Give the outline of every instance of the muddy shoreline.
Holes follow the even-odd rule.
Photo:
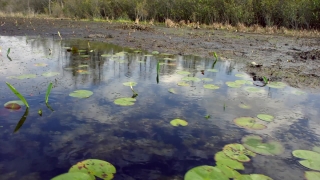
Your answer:
[[[242,69],[251,75],[260,77],[264,76],[268,78],[272,81],[283,81],[294,87],[298,87],[303,89],[316,90],[320,88],[320,38],[311,38],[289,37],[277,35],[272,35],[232,32],[222,30],[182,28],[177,29],[173,28],[166,28],[162,26],[135,26],[133,24],[97,22],[65,20],[55,19],[45,19],[9,18],[0,17],[0,36],[30,36],[53,37],[58,38],[58,30],[63,38],[85,38],[91,41],[101,41],[127,47],[142,49],[150,51],[156,51],[182,55],[197,55],[203,57],[212,57],[213,50],[218,53],[222,60],[228,59],[235,63],[242,62],[246,65]],[[251,61],[261,65],[260,67],[251,66]]]

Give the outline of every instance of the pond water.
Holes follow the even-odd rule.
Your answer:
[[[299,163],[300,159],[292,156],[292,150],[316,150],[319,145],[319,119],[320,95],[280,84],[281,88],[254,86],[250,76],[240,71],[243,64],[235,59],[220,58],[214,65],[215,58],[206,59],[195,56],[183,56],[164,54],[154,54],[104,43],[81,40],[59,40],[55,38],[27,37],[7,37],[1,36],[0,41],[1,52],[0,59],[0,101],[3,105],[0,109],[0,171],[2,180],[50,179],[60,174],[68,172],[70,167],[80,161],[87,159],[98,159],[110,162],[118,170],[113,179],[119,180],[124,179],[129,180],[184,179],[184,175],[192,168],[203,165],[216,166],[215,154],[221,151],[226,144],[243,143],[243,137],[250,135],[258,135],[266,142],[272,140],[279,142],[283,150],[274,156],[258,154],[248,162],[243,162],[244,170],[237,170],[242,174],[263,174],[277,180],[287,180],[304,179],[304,171],[311,171]],[[26,99],[30,106],[26,120],[18,125],[21,129],[16,129],[17,124],[26,111],[26,107],[22,105],[19,110],[8,109],[3,106],[8,101],[19,100],[7,86],[6,81],[14,86]],[[254,119],[245,122],[246,128],[235,125],[239,117],[257,117],[258,113],[271,115],[275,118],[270,122]],[[88,90],[94,92],[89,98],[76,98],[68,95],[76,90]],[[114,101],[119,98],[131,98],[136,91],[134,104],[129,106],[116,105]],[[187,126],[174,126],[169,123],[177,117],[188,122]],[[46,106],[45,99],[47,88],[50,83],[54,83],[49,98],[50,109]],[[125,86],[125,82],[136,82],[135,87]],[[157,65],[160,61],[159,82],[157,82]],[[213,89],[203,88],[207,84],[214,84]],[[38,113],[38,109],[42,109],[42,117]],[[263,128],[254,129],[257,124]],[[7,51],[10,47],[9,58],[7,56]],[[73,52],[67,50],[72,46]]]

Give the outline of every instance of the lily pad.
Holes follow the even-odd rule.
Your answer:
[[[237,171],[231,168],[230,168],[227,166],[218,162],[217,161],[217,165],[216,167],[220,169],[223,173],[224,174],[229,178],[235,178],[239,176],[241,176],[241,174]]]
[[[167,57],[166,57],[162,59],[166,60],[175,61],[176,61],[176,59]]]
[[[76,71],[80,74],[91,74],[89,71],[85,70],[78,70]]]
[[[170,121],[170,124],[173,126],[180,126],[178,125],[183,126],[187,126],[188,124],[188,122],[184,120],[180,119],[174,119]]]
[[[93,92],[88,90],[76,90],[69,94],[69,96],[79,98],[87,98],[91,96],[92,94],[93,96]]]
[[[24,103],[20,100],[17,100],[13,101],[9,101],[4,104],[4,108],[5,107],[10,104],[14,103],[20,105],[20,106],[24,106]]]
[[[139,50],[136,50],[133,52],[137,53],[141,53],[143,51]]]
[[[11,76],[11,78],[17,79],[21,80],[26,79],[36,78],[36,75],[34,74],[24,74],[26,75],[15,76]]]
[[[261,130],[267,128],[266,126],[257,122],[254,118],[250,117],[242,117],[234,119],[234,122],[237,126],[251,130]]]
[[[179,82],[178,81],[177,85],[182,86],[189,86],[189,84],[183,81]]]
[[[136,86],[138,84],[135,82],[126,82],[124,83],[123,84],[123,85],[131,87],[129,86]]]
[[[117,99],[113,102],[117,105],[124,106],[130,106],[135,104],[133,103],[137,100],[133,98],[119,98]]]
[[[89,159],[77,163],[77,164],[73,166],[69,169],[69,173],[72,172],[81,172],[89,174],[92,178],[93,179],[95,179],[95,176],[104,180],[109,180],[113,179],[114,175],[116,172],[116,170],[114,166],[108,162],[96,159]]]
[[[55,76],[61,74],[58,72],[46,72],[42,74],[42,76],[49,77]]]
[[[10,103],[4,106],[6,107],[4,108],[14,110],[18,110],[22,107],[18,104],[16,103]]]
[[[243,85],[247,83],[247,80],[236,80],[235,83],[241,85]]]
[[[90,65],[84,64],[82,65],[77,66],[81,68],[82,67],[88,67]]]
[[[202,81],[198,78],[194,77],[185,77],[181,79],[184,81],[192,81],[197,82]]]
[[[91,56],[89,55],[84,55],[86,54],[82,55],[79,55],[79,57],[83,58],[87,58]]]
[[[271,122],[275,119],[274,118],[272,115],[264,114],[258,114],[257,117],[262,120],[264,121]]]
[[[110,54],[102,54],[101,57],[112,57],[114,55]]]
[[[202,166],[194,167],[187,172],[184,177],[184,180],[229,180],[229,179],[219,168],[211,166],[204,165]]]
[[[217,69],[207,69],[208,72],[219,72],[219,70]]]
[[[213,79],[209,78],[203,78],[200,80],[207,82],[213,81]]]
[[[175,73],[182,75],[188,75],[192,73],[185,71],[184,71],[178,71]]]
[[[245,87],[245,90],[249,92],[262,92],[263,90],[261,88],[253,87]]]
[[[177,94],[174,88],[170,88],[168,91],[171,93],[176,94]]]
[[[151,54],[146,54],[143,56],[150,57],[154,55]]]
[[[157,51],[152,51],[152,54],[156,55],[160,53]]]
[[[266,142],[262,142],[262,138],[260,136],[254,135],[249,135],[242,138],[242,144],[248,149],[258,154],[265,155],[278,155],[284,152],[284,147],[279,142],[274,140],[270,140]]]
[[[251,109],[251,106],[243,103],[242,103],[238,105],[240,106],[238,107],[245,109]]]
[[[245,77],[245,75],[243,74],[235,74],[236,77]]]
[[[320,146],[316,146],[312,148],[312,151],[319,153],[320,153]]]
[[[43,63],[37,63],[33,65],[40,67],[44,67],[48,65],[49,64]]]
[[[285,83],[281,82],[270,82],[266,85],[269,87],[274,88],[279,88],[277,89],[282,88],[283,88],[287,85]]]
[[[207,84],[203,85],[204,88],[209,89],[216,90],[214,89],[219,89],[219,86],[217,86],[213,84]]]
[[[244,170],[244,167],[242,163],[238,161],[234,160],[230,158],[227,155],[226,156],[224,152],[220,151],[215,154],[214,158],[217,162],[218,163],[222,164],[233,169]]]
[[[232,82],[228,81],[227,83],[226,81],[226,85],[229,87],[234,88],[240,88],[241,86],[242,85],[235,82]]]
[[[82,172],[72,172],[68,173],[65,173],[55,177],[50,180],[95,180],[95,178],[92,178],[89,174]]]
[[[298,95],[302,95],[306,94],[306,92],[298,90],[296,90],[292,92],[293,94]]]
[[[252,174],[248,175],[243,175],[239,176],[236,178],[234,179],[237,180],[273,180],[273,179],[269,177],[262,174]]]
[[[320,172],[310,171],[305,171],[305,178],[308,180],[319,180],[320,178]]]
[[[229,144],[224,146],[223,151],[229,158],[236,160],[240,162],[248,162],[250,161],[250,157],[249,159],[248,155],[251,156],[255,157],[253,156],[257,155],[255,153],[251,151],[246,149],[242,144]]]
[[[315,151],[301,150],[296,150],[292,152],[293,156],[305,160],[300,160],[299,163],[305,167],[310,168],[308,169],[316,170],[320,171],[320,153],[314,152]]]

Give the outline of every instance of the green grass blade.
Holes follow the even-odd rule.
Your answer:
[[[159,75],[160,67],[160,63],[158,61],[157,66],[157,75],[156,80],[158,84],[159,82]]]
[[[48,99],[53,85],[51,82],[48,86],[45,98],[45,103],[48,103]]]
[[[217,55],[216,52],[213,52],[214,56],[216,59],[217,61],[218,57]]]
[[[10,48],[8,48],[7,52],[7,56],[8,56],[10,52]]]
[[[26,108],[25,112],[17,124],[14,130],[14,133],[18,131],[22,126],[27,118],[29,112],[29,108]]]
[[[20,94],[12,85],[7,82],[6,83],[7,85],[16,96],[24,103],[27,108],[29,108],[29,106],[26,100],[23,95]]]

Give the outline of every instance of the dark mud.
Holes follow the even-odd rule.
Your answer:
[[[317,89],[320,87],[320,38],[311,38],[289,37],[277,35],[267,35],[233,32],[209,29],[173,28],[166,28],[160,25],[159,26],[137,25],[133,24],[80,21],[54,19],[0,18],[0,35],[5,36],[37,36],[59,38],[58,31],[61,33],[62,38],[86,38],[91,41],[101,41],[127,47],[143,49],[150,51],[155,51],[185,55],[191,54],[206,57],[212,56],[213,51],[217,52],[224,59],[232,59],[236,62],[244,62],[243,70],[255,76],[265,76],[271,80],[283,81],[294,87]],[[250,62],[255,62],[262,65],[261,67],[252,67]]]

